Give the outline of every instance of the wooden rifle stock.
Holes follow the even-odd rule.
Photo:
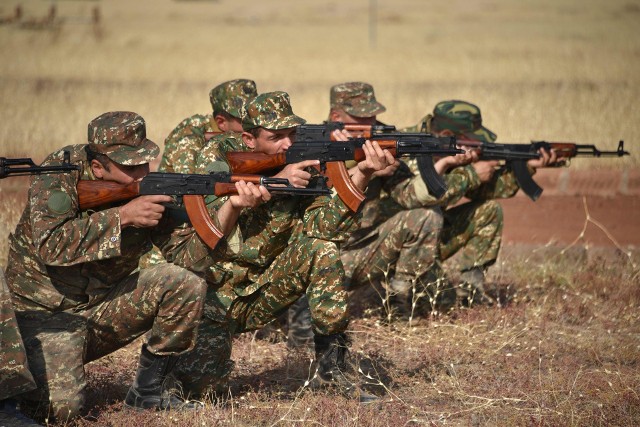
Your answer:
[[[262,153],[246,152],[226,152],[227,161],[233,173],[261,173],[265,171],[280,168],[287,164],[286,153],[279,153],[272,155]],[[328,184],[333,186],[341,199],[351,210],[355,212],[365,198],[364,193],[357,188],[353,183],[350,178],[344,162],[336,161],[338,162],[326,162],[326,167],[324,174],[328,179]],[[361,149],[362,155],[364,159],[364,153]]]
[[[136,182],[126,185],[119,184],[112,181],[94,180],[80,180],[77,185],[78,201],[80,210],[92,209],[106,205],[130,200],[140,196],[140,183]],[[213,250],[219,241],[223,237],[223,233],[217,228],[208,211],[202,195],[183,195],[184,206],[191,223],[199,237]],[[216,193],[218,193],[218,186],[221,185],[220,192],[231,191],[227,186],[232,186],[235,190],[235,184],[221,183],[216,183]]]
[[[227,161],[231,169],[234,174],[239,173],[261,173],[265,171],[282,167],[286,165],[286,153],[280,153],[272,155],[262,153],[248,152],[226,152]]]

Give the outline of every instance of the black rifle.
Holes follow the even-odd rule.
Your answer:
[[[504,144],[496,143],[481,143],[461,141],[460,145],[474,146],[482,150],[479,159],[484,160],[504,160],[513,171],[519,186],[533,201],[537,200],[543,192],[542,188],[536,184],[528,170],[527,165],[527,160],[539,158],[539,149],[549,151],[553,149],[560,158],[569,159],[575,157],[620,157],[631,154],[624,150],[624,141],[620,141],[618,147],[615,151],[601,151],[593,145],[580,145],[572,143],[560,142],[534,141],[528,144],[508,143]],[[561,167],[565,163],[560,163],[556,165]]]
[[[69,172],[75,170],[80,170],[80,165],[70,164],[70,154],[68,151],[64,151],[64,159],[62,165],[50,166],[37,166],[31,158],[21,158],[15,159],[0,157],[0,180],[9,176],[21,176],[48,173]]]
[[[89,209],[109,204],[130,200],[141,195],[169,195],[181,197],[188,216],[199,237],[213,249],[223,235],[211,218],[204,202],[204,195],[212,195],[223,196],[238,193],[234,183],[242,180],[259,185],[264,185],[270,192],[302,196],[308,196],[327,195],[331,194],[323,177],[312,180],[313,187],[299,188],[291,186],[288,180],[283,178],[271,178],[258,175],[232,174],[225,172],[204,174],[149,173],[140,181],[125,185],[110,181],[96,180],[80,180],[77,185],[78,198],[80,209]]]
[[[347,130],[354,136],[353,140],[361,144],[366,139],[378,142],[383,149],[389,149],[395,157],[408,156],[416,156],[420,174],[431,194],[439,198],[446,192],[446,184],[440,175],[436,172],[434,167],[433,156],[442,156],[458,154],[464,151],[456,149],[454,137],[438,137],[421,132],[415,133],[406,133],[396,132],[395,126],[379,124],[375,125],[366,125],[346,124],[339,122],[326,122],[322,124],[306,124],[297,126],[295,136],[296,142],[306,142],[331,140],[333,130]]]

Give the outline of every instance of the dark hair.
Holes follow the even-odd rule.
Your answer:
[[[108,172],[110,169],[110,159],[105,154],[99,153],[91,149],[92,148],[88,145],[84,147],[86,152],[88,161],[90,164],[92,160],[97,160]]]
[[[253,128],[249,130],[246,131],[256,138],[258,138],[262,130],[262,127],[255,127],[257,128]]]
[[[223,117],[228,121],[235,118],[237,119],[236,117],[223,110],[218,111],[214,110],[213,113],[213,117],[215,117],[219,115]]]

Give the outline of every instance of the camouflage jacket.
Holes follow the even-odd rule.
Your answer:
[[[194,173],[194,167],[196,155],[205,146],[205,132],[220,132],[212,114],[203,115],[197,114],[183,120],[165,139],[163,156],[158,170],[163,172],[186,173]]]
[[[76,185],[79,180],[95,180],[86,158],[85,145],[73,145],[65,147],[47,157],[43,164],[61,164],[64,149],[71,153],[71,162],[80,165],[81,170],[69,173],[43,174],[32,178],[26,207],[14,233],[9,236],[10,247],[6,277],[17,311],[32,310],[60,310],[72,308],[82,308],[100,301],[115,284],[136,270],[140,257],[152,248],[152,243],[162,248],[171,237],[175,221],[166,214],[158,227],[150,228],[121,227],[118,207],[83,211],[79,209]]]
[[[351,212],[336,194],[332,196],[302,197],[272,195],[271,201],[253,209],[245,209],[241,214],[234,230],[217,247],[220,252],[225,251],[224,259],[214,259],[205,252],[181,255],[191,257],[189,264],[193,265],[197,264],[210,284],[219,286],[224,282],[230,282],[238,294],[249,294],[262,285],[259,277],[292,240],[301,234],[327,241],[342,242],[347,240],[351,232],[358,228],[359,215]],[[209,141],[196,160],[196,173],[207,173],[214,168],[218,170],[226,168],[225,155],[226,151],[243,151],[247,149],[238,134],[226,133],[217,136]],[[211,196],[207,198],[208,208],[212,211],[219,209],[228,198]],[[192,237],[185,232],[181,240],[174,240],[171,246],[178,247]],[[168,259],[175,259],[173,252],[168,250]],[[208,265],[206,270],[201,268]]]

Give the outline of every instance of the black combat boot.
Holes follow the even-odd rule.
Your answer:
[[[194,411],[201,408],[202,404],[198,402],[184,401],[166,389],[165,383],[177,360],[176,356],[161,356],[155,355],[148,351],[147,346],[143,344],[140,356],[139,364],[134,382],[128,392],[124,402],[125,407],[139,410],[150,409],[163,410]]]
[[[17,402],[13,399],[7,399],[3,400],[0,400],[0,426],[12,426],[19,427],[26,426],[41,426],[38,423],[24,415],[18,408]]]
[[[370,403],[378,399],[376,396],[366,393],[344,375],[347,367],[345,360],[349,344],[345,333],[329,335],[314,335],[317,368],[316,369],[316,375],[311,383],[312,388],[316,389],[326,386],[332,386],[338,389],[340,393],[350,398],[358,398],[360,403]]]

